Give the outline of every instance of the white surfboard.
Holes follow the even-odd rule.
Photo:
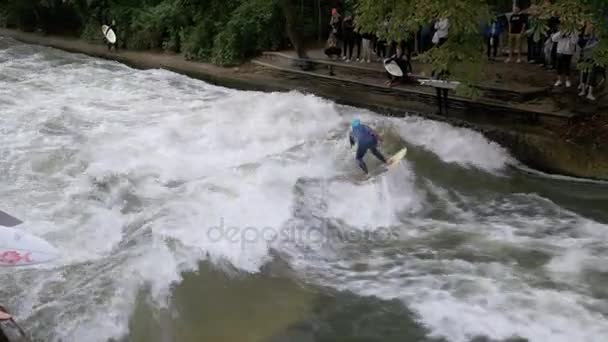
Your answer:
[[[456,89],[460,84],[460,82],[456,81],[439,80],[425,79],[423,80],[418,80],[421,85],[429,86],[437,88],[450,89]]]
[[[22,266],[39,264],[51,261],[59,257],[59,251],[45,240],[21,230],[14,228],[0,227],[0,266]]]
[[[104,35],[104,36],[108,41],[109,42],[113,44],[116,42],[116,36],[113,30],[109,28],[110,27],[106,25],[102,25],[102,32]]]
[[[51,261],[59,257],[59,251],[46,241],[38,237],[24,231],[18,228],[11,227],[20,226],[24,222],[0,210],[0,266],[19,266],[32,265]]]
[[[384,62],[384,67],[389,74],[396,77],[403,77],[403,72],[396,62],[392,61],[388,63]]]

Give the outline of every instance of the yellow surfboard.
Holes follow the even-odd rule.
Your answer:
[[[397,165],[398,165],[400,161],[404,158],[407,152],[407,148],[404,147],[404,148],[400,150],[391,157],[390,157],[388,161],[388,165],[387,165],[389,169],[393,168]]]

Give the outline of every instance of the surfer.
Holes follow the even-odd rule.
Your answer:
[[[372,129],[369,126],[361,124],[360,119],[352,119],[351,126],[352,130],[349,135],[349,140],[351,148],[357,143],[356,159],[358,164],[365,173],[368,174],[368,170],[367,166],[363,160],[363,158],[367,151],[369,149],[375,157],[382,161],[384,164],[388,164],[386,158],[377,149],[378,142],[383,139]]]
[[[116,42],[113,42],[107,41],[107,44],[108,50],[112,52],[116,52]],[[116,32],[116,23],[113,19],[110,25],[108,25],[108,31],[111,30],[114,32]]]

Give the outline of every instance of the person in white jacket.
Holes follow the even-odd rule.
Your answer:
[[[552,36],[552,40],[557,43],[557,59],[558,79],[554,86],[559,88],[563,83],[563,79],[565,76],[565,85],[567,88],[571,86],[570,78],[570,74],[572,59],[572,57],[576,51],[578,36],[575,32],[565,32],[560,30]]]
[[[435,46],[439,47],[440,46],[447,41],[450,26],[449,19],[445,18],[441,18],[436,22],[435,23],[434,27],[436,31],[434,35],[433,34],[432,42]]]

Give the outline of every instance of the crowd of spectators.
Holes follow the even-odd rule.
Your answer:
[[[553,86],[571,88],[573,79],[578,81],[578,95],[592,101],[596,100],[594,90],[605,82],[606,76],[605,68],[594,61],[592,51],[599,44],[599,39],[591,23],[581,23],[580,28],[574,31],[569,31],[561,27],[559,16],[549,14],[542,7],[550,5],[550,1],[546,0],[540,5],[534,5],[523,10],[514,5],[512,12],[496,14],[489,22],[480,26],[486,46],[485,52],[489,61],[494,62],[504,59],[505,63],[524,63],[535,64],[546,69],[555,71],[557,77]],[[330,23],[330,32],[325,52],[328,57],[336,60],[340,59],[347,63],[355,62],[366,63],[394,60],[401,60],[406,63],[398,63],[409,73],[413,72],[411,65],[413,55],[423,53],[434,47],[439,47],[448,40],[450,24],[449,18],[440,18],[428,25],[419,27],[415,34],[409,34],[404,40],[389,42],[379,37],[373,32],[362,32],[356,24],[355,18],[348,12],[343,17],[337,9],[332,9]],[[573,69],[579,70],[578,75],[573,75]],[[579,64],[579,68],[572,67]]]

